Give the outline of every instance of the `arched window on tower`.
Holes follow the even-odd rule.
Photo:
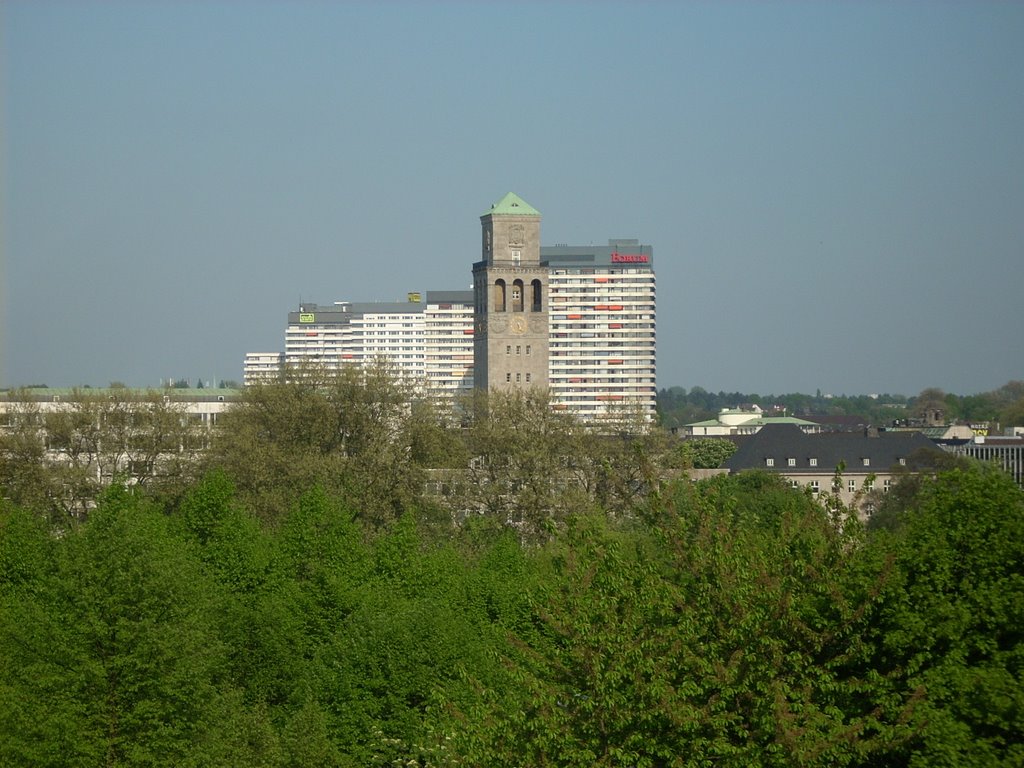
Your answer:
[[[541,281],[538,279],[534,279],[531,284],[532,288],[532,312],[542,312],[542,290]]]
[[[520,278],[513,281],[511,302],[512,304],[512,311],[517,312],[522,312],[524,308],[524,283]]]
[[[502,312],[506,311],[506,285],[504,280],[499,278],[495,281],[494,288],[494,295],[493,299],[494,311],[498,312]]]

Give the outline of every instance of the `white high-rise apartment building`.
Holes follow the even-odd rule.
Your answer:
[[[343,360],[350,359],[358,365],[369,365],[377,361],[384,361],[402,376],[419,383],[424,379],[424,339],[425,319],[422,304],[417,304],[397,311],[393,306],[369,307],[365,305],[352,305],[364,310],[353,314],[342,355]],[[346,358],[349,353],[352,357]]]
[[[472,391],[474,384],[474,368],[473,291],[427,291],[424,326],[424,359],[425,381],[428,392],[442,398],[451,398],[466,395]]]
[[[283,363],[283,354],[279,352],[265,353],[252,352],[246,353],[243,368],[243,381],[245,386],[260,383],[269,383],[279,378]]]
[[[302,304],[297,312],[289,312],[285,335],[285,354],[277,363],[293,367],[313,363],[334,371],[345,365],[366,365],[382,361],[432,394],[446,398],[470,391],[473,385],[473,297],[471,291],[426,292],[426,302],[413,292],[408,302],[337,302],[330,305]],[[272,378],[272,355],[268,353],[251,353],[246,356],[246,385]]]
[[[424,377],[424,305],[416,296],[413,302],[337,302],[331,305],[302,304],[297,312],[289,312],[285,337],[285,365],[292,366],[313,363],[323,366],[326,370],[335,370],[347,364],[366,365],[382,359],[402,374],[418,381]]]
[[[549,388],[554,406],[570,410],[586,420],[638,410],[649,418],[655,416],[656,394],[656,281],[653,269],[653,249],[634,240],[610,240],[608,246],[558,246],[541,248],[541,261],[548,269],[550,334],[549,349]]]

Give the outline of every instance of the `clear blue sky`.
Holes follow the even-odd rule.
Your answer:
[[[408,291],[467,288],[479,248],[479,214],[512,190],[542,212],[543,243],[605,243],[609,237],[636,237],[654,246],[658,281],[659,385],[760,392],[915,393],[930,385],[965,395],[1024,378],[1024,11],[1022,3],[678,3],[118,2],[7,0],[0,5],[0,97],[4,344],[0,385],[157,384],[164,377],[240,378],[244,352],[282,350],[286,313],[302,301],[397,299]]]

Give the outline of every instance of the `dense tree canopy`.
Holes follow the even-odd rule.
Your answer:
[[[1024,762],[1024,493],[999,471],[960,459],[929,475],[911,474],[881,499],[877,516],[866,527],[847,511],[757,472],[695,482],[671,478],[657,433],[590,432],[529,398],[496,399],[476,406],[466,424],[452,425],[398,398],[375,404],[359,387],[394,385],[370,380],[337,382],[331,390],[301,382],[254,389],[225,427],[202,478],[181,475],[176,494],[151,484],[113,485],[91,497],[87,515],[53,518],[47,495],[29,492],[47,473],[8,454],[0,521],[0,757],[2,765],[159,766],[557,765],[562,766],[1015,766]]]

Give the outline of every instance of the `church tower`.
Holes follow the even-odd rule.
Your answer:
[[[548,269],[540,263],[540,213],[516,195],[510,192],[481,216],[482,234],[482,260],[474,264],[474,375],[476,386],[485,390],[538,387],[548,387],[549,326],[548,319]]]

